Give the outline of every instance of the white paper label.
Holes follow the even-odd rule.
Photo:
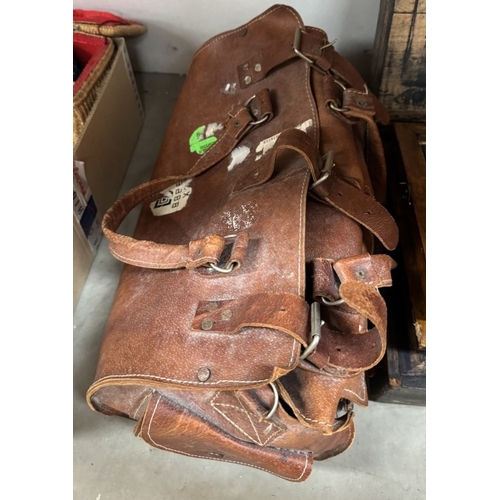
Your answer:
[[[163,197],[149,204],[154,216],[161,216],[173,213],[181,210],[185,207],[192,192],[192,188],[189,186],[192,180],[193,179],[187,179],[171,186],[162,191]]]

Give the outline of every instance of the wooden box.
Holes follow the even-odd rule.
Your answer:
[[[421,405],[425,405],[426,375],[426,264],[425,252],[426,198],[425,124],[396,122],[386,129],[382,134],[388,167],[389,209],[397,222],[400,233],[399,244],[392,256],[399,265],[393,272],[393,287],[381,289],[388,307],[387,353],[379,368],[374,372],[369,380],[370,399],[385,402]]]
[[[372,89],[389,111],[391,122],[389,126],[380,128],[386,156],[388,176],[389,209],[398,224],[400,235],[399,245],[392,255],[399,265],[393,272],[393,287],[382,290],[388,306],[388,333],[387,353],[382,363],[368,378],[370,399],[385,402],[425,405],[426,375],[426,135],[426,52],[426,0],[381,0],[379,17],[373,53],[371,83]]]
[[[378,23],[373,51],[371,75],[371,89],[379,98],[386,107],[393,121],[407,121],[424,122],[426,109],[426,0],[381,0]]]

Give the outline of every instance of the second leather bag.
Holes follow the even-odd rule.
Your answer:
[[[386,169],[377,121],[387,122],[387,114],[353,66],[337,52],[323,31],[305,26],[297,11],[278,4],[242,26],[210,39],[196,52],[174,110],[150,181],[127,192],[104,215],[103,228],[111,253],[125,264],[104,334],[94,383],[88,390],[87,400],[92,410],[136,420],[135,433],[153,447],[186,455],[253,466],[291,481],[303,481],[309,476],[314,461],[328,458],[347,450],[354,437],[354,405],[368,405],[365,372],[379,363],[386,350],[387,309],[379,288],[391,285],[391,270],[396,263],[383,251],[396,248],[399,230],[384,206]],[[143,205],[133,237],[119,233],[120,224],[137,205]]]

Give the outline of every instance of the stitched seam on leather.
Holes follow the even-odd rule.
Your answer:
[[[214,384],[227,383],[233,383],[248,384],[255,383],[268,382],[268,379],[254,380],[219,380],[215,382],[208,384],[205,382],[200,382],[174,379],[163,377],[145,374],[124,374],[120,375],[109,375],[101,378],[96,381],[93,385],[105,380],[115,378],[132,378],[134,377],[150,379],[169,382],[179,383],[202,385],[209,387]]]
[[[298,271],[298,289],[297,293],[300,297],[301,293],[303,264],[302,262],[303,254],[302,250],[304,246],[305,233],[304,235],[303,233],[304,205],[307,194],[307,190],[305,189],[306,183],[309,179],[309,175],[307,173],[304,178],[302,187],[301,196],[299,219],[299,248]]]
[[[310,87],[309,77],[310,75],[309,73],[310,69],[308,64],[306,62],[305,67],[305,85],[309,103],[311,107],[313,124],[313,137],[316,143],[316,140],[317,124],[316,109],[314,105],[313,105]]]
[[[150,433],[151,425],[159,403],[160,399],[159,397],[150,419],[147,432],[148,437],[152,443],[159,448],[176,453],[197,458],[203,458],[218,461],[232,463],[241,465],[245,466],[249,466],[260,470],[271,473],[275,475],[284,479],[295,481],[300,481],[300,480],[306,471],[308,463],[309,457],[307,453],[301,451],[291,450],[286,450],[291,453],[302,454],[305,456],[305,461],[303,470],[301,474],[296,478],[290,478],[276,473],[272,471],[255,465],[237,461],[231,460],[225,460],[218,458],[192,454],[190,453],[169,448],[158,443],[153,439]]]
[[[292,13],[292,14],[295,18],[296,19],[298,24],[301,25],[301,20],[299,19],[294,11],[287,7],[285,7],[288,11]]]
[[[258,444],[262,445],[262,441],[258,432],[248,412],[243,406],[241,402],[236,393],[234,394],[240,405],[240,409],[245,413],[252,427],[253,428],[258,440]],[[228,419],[234,425],[238,428],[235,423]],[[237,409],[239,408],[237,407],[233,407]]]
[[[215,398],[220,394],[219,390],[212,399],[210,403],[213,408],[252,441],[261,446],[266,446],[273,437],[283,431],[278,427],[277,431],[271,435],[263,443],[259,433],[253,422],[249,413],[243,406],[236,393],[235,396],[240,404],[240,407],[235,406],[227,403],[218,403],[214,402]],[[253,428],[257,437],[258,441],[257,441],[241,428],[226,414],[217,408],[217,406],[231,407],[239,411],[243,411],[245,413]],[[276,427],[278,426],[273,425],[271,421],[271,425]]]
[[[277,6],[276,8],[262,15],[250,22],[236,29],[221,35],[216,38],[203,47],[200,48],[193,56],[193,60],[200,53],[207,48],[218,41],[226,37],[239,32],[244,29],[266,17],[272,13],[283,6]],[[301,21],[293,11],[287,7],[285,8],[290,11],[296,19],[299,25],[301,24]]]
[[[248,411],[245,409],[243,404],[238,396],[239,395],[235,392],[234,394],[240,405],[247,415],[257,435],[260,442],[262,443],[262,440],[260,435],[257,430],[251,417]],[[275,427],[278,427],[278,432],[283,430],[277,426]],[[269,442],[269,438],[268,440],[263,444],[267,444]],[[272,422],[270,422],[271,426],[274,425]],[[270,437],[274,437],[274,433],[273,435]]]
[[[347,388],[343,389],[344,391],[354,395],[359,398],[364,400],[366,397],[366,388],[363,384],[363,388],[362,397],[361,397],[353,391]]]
[[[334,423],[326,422],[325,422],[309,418],[305,416],[299,411],[299,413],[304,419],[308,421],[325,425],[332,426],[333,424]]]
[[[334,423],[325,422],[309,418],[302,414],[300,410],[297,408],[296,407],[298,414],[306,420],[312,422],[330,426],[334,425],[332,424]]]
[[[326,34],[324,31],[316,27],[307,27],[307,30],[310,31],[312,30],[317,31],[323,36],[327,35]]]
[[[247,411],[230,404],[216,404],[211,401],[211,406],[220,414],[227,420],[236,428],[249,439],[255,443],[263,446],[262,440],[261,440],[259,435],[256,430],[254,425],[249,416]],[[248,419],[249,419],[254,430],[257,436],[257,440],[251,436],[239,426],[226,414],[217,408],[216,406],[233,408],[241,412],[242,410],[246,414]]]
[[[150,398],[154,391],[150,391],[143,399],[140,404],[136,410],[133,415],[133,419],[136,419],[137,414],[140,409],[141,409],[148,398]]]
[[[291,366],[294,360],[296,347],[298,343],[296,340],[293,340],[293,344],[292,353],[288,364],[287,367],[288,368]]]

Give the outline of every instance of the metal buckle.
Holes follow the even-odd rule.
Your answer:
[[[274,382],[270,382],[269,386],[270,385],[273,391],[274,395],[274,401],[273,406],[266,416],[262,417],[265,419],[269,419],[273,416],[276,411],[278,407],[279,401],[279,397],[278,392],[276,386]]]
[[[328,106],[334,111],[340,112],[344,112],[348,111],[348,108],[340,108],[335,106],[330,102],[329,101]],[[340,82],[340,81],[335,78],[334,77],[334,82],[344,90],[342,91],[347,91],[347,87]],[[368,96],[369,92],[368,88],[365,82],[364,84],[365,94]]]
[[[213,269],[221,273],[229,273],[233,271],[236,266],[236,263],[234,262],[227,268],[222,268],[212,263],[209,263],[209,266]]]
[[[326,297],[322,296],[321,299],[322,303],[328,306],[336,306],[341,304],[345,302],[344,299],[340,299],[333,301],[326,299]]]
[[[333,160],[333,151],[329,151],[324,157],[324,165],[321,171],[321,175],[319,179],[313,183],[311,185],[309,189],[313,189],[326,180],[330,176],[332,171],[335,164]]]
[[[327,74],[327,71],[323,70],[320,66],[315,63],[317,62],[307,56],[300,50],[302,34],[300,27],[297,27],[295,32],[294,41],[292,46],[295,53],[309,64],[316,70],[320,71],[323,75]],[[319,60],[323,55],[323,51],[327,48],[334,45],[338,39],[335,39],[331,42],[329,42],[321,46],[320,49],[321,52]]]
[[[321,338],[321,326],[325,323],[321,320],[320,311],[320,305],[318,302],[314,302],[311,306],[311,336],[312,338],[310,344],[306,348],[301,355],[299,359],[302,360],[306,359],[316,348]]]
[[[297,27],[295,33],[293,45],[293,49],[296,54],[310,64],[313,65],[315,64],[315,61],[304,55],[299,49],[301,44],[301,40],[302,32],[300,28],[301,27]]]
[[[269,114],[265,114],[261,119],[254,121],[249,122],[249,125],[253,125],[253,126],[262,124],[263,123],[268,120],[270,115]],[[254,95],[248,99],[245,103],[244,106],[247,107],[250,103],[256,96],[257,95]],[[249,110],[250,114],[253,116],[254,116],[250,109]]]
[[[337,41],[336,37],[334,40],[326,44],[319,48],[322,50],[326,49],[327,47],[332,46],[337,42]]]
[[[229,273],[233,271],[236,266],[236,262],[232,262],[227,268],[223,268],[216,265],[210,262],[208,264],[210,268],[211,268],[221,273]],[[231,235],[226,235],[223,237],[227,240],[236,238],[237,234],[229,234]]]

